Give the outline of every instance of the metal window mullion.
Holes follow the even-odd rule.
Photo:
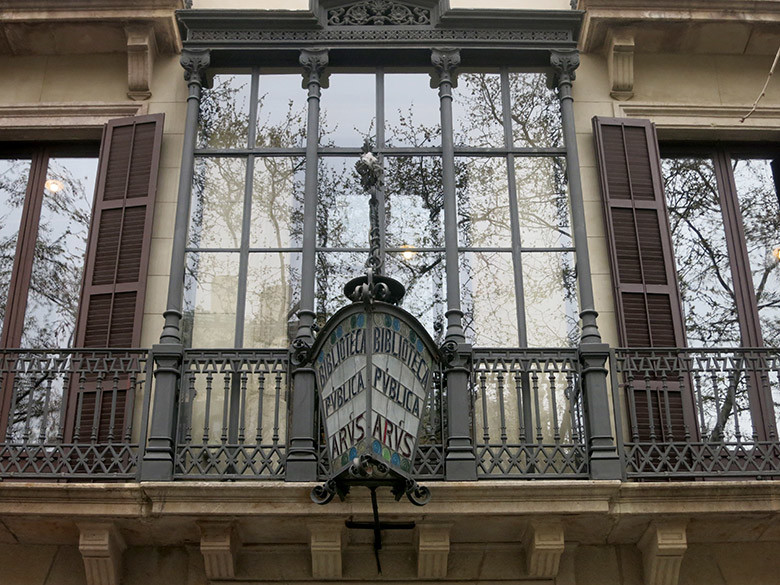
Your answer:
[[[515,155],[510,152],[507,156],[507,171],[512,249],[512,261],[514,273],[515,299],[519,347],[528,347],[527,325],[526,321],[522,257],[522,236],[519,224],[519,208],[517,198],[517,189],[515,167]],[[513,141],[511,113],[511,99],[509,83],[509,74],[507,68],[502,68],[500,75],[505,148],[511,148]]]
[[[237,348],[243,347],[244,335],[244,326],[246,311],[247,282],[250,239],[254,168],[255,157],[251,153],[247,158],[246,164],[245,185],[242,224],[242,228],[239,263],[234,344]],[[250,149],[254,147],[256,140],[257,113],[259,86],[259,76],[256,68],[252,75],[250,95],[250,103],[248,135],[248,144]]]
[[[380,67],[377,71],[376,76],[376,87],[375,92],[376,110],[375,114],[376,124],[376,150],[381,152],[385,145],[385,78],[384,69]],[[379,215],[380,245],[380,253],[381,265],[384,266],[386,259],[386,194],[384,182],[380,182],[376,193],[378,209],[383,210]],[[383,166],[384,158],[384,154],[379,154],[379,165]]]

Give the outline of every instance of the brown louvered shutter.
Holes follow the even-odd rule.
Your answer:
[[[682,314],[675,270],[672,242],[662,184],[660,159],[654,126],[647,120],[594,117],[593,121],[613,279],[620,344],[628,348],[668,348],[685,346]],[[685,433],[695,434],[693,406],[686,389],[687,382],[680,383],[679,374],[664,367],[673,360],[655,360],[651,351],[646,353],[646,358],[634,360],[633,395],[627,397],[628,405],[634,410],[640,439],[652,438],[683,440]]]
[[[103,133],[95,198],[86,258],[75,346],[86,348],[135,348],[139,346],[152,230],[152,223],[164,119],[161,114],[108,121]],[[112,390],[111,373],[101,384],[98,375],[73,393],[69,408],[72,428],[79,441],[114,439],[119,441],[126,417],[127,392],[120,380],[119,392]]]

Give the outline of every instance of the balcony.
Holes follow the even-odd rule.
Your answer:
[[[663,349],[611,349],[606,365],[611,383],[611,414],[623,480],[640,481],[741,478],[764,479],[780,476],[780,448],[774,420],[775,403],[780,395],[780,351],[771,349]],[[153,358],[148,350],[71,350],[6,350],[0,353],[0,381],[4,395],[0,472],[1,479],[51,479],[73,481],[139,481],[154,407]],[[481,480],[524,479],[590,479],[587,396],[577,349],[477,349],[472,354],[469,416],[477,477]],[[180,384],[176,410],[174,480],[285,480],[289,440],[290,400],[290,364],[286,350],[204,350],[186,349],[178,373]],[[427,405],[414,466],[415,477],[426,482],[446,479],[446,450],[448,434],[447,394],[438,375]],[[323,444],[318,448],[318,478],[327,478],[329,463]]]

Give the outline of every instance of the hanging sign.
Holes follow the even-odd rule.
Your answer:
[[[336,477],[364,454],[404,477],[410,477],[422,416],[437,365],[435,345],[425,330],[413,316],[399,307],[383,303],[356,303],[342,309],[332,317],[318,337],[314,350],[314,364],[331,466],[332,476]]]

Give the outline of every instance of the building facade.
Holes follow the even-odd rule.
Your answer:
[[[645,585],[776,583],[778,574],[780,445],[776,412],[780,389],[780,204],[777,174],[780,90],[772,78],[780,45],[779,1],[517,0],[140,0],[0,0],[0,228],[0,568],[1,582],[19,584],[410,582],[417,581]],[[364,273],[367,265],[404,283],[407,292],[400,306],[419,322],[439,350],[431,391],[421,402],[419,444],[405,459],[412,476],[432,494],[423,508],[378,489],[379,520],[403,524],[396,530],[361,530],[375,519],[370,490],[355,484],[346,498],[318,507],[310,494],[330,478],[332,442],[321,420],[313,345],[330,318],[351,301],[343,295],[345,282]],[[371,208],[355,164],[368,149],[383,169],[375,234],[369,231]],[[405,454],[386,427],[371,434],[380,446]],[[415,333],[396,325],[397,333],[416,344]]]

